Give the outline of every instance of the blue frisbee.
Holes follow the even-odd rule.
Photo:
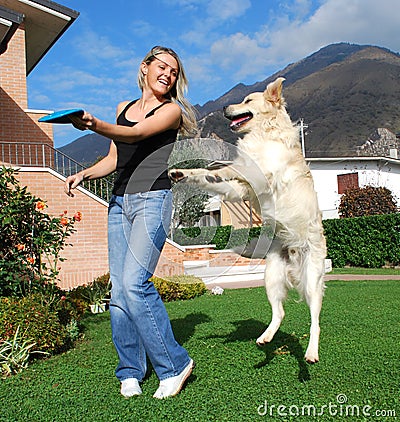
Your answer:
[[[84,110],[82,109],[68,109],[66,110],[60,110],[50,114],[42,117],[38,119],[39,122],[54,123],[65,124],[72,123],[69,117],[72,116],[80,116],[84,114]]]

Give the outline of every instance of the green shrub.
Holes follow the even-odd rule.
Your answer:
[[[168,302],[176,300],[185,300],[192,299],[205,293],[207,289],[203,281],[197,277],[189,275],[180,275],[176,276],[172,276],[164,278],[153,277],[150,279],[154,284],[164,302]]]
[[[233,227],[230,225],[226,225],[228,226],[220,226],[216,228],[212,243],[216,245],[216,249],[220,250],[223,249],[227,248],[227,246],[230,240],[233,231]]]
[[[14,175],[15,170],[3,166],[0,170],[0,281],[0,296],[15,296],[19,297],[40,289],[42,285],[56,282],[59,271],[60,254],[68,237],[75,231],[74,226],[75,222],[81,220],[82,215],[79,211],[69,218],[66,210],[60,217],[51,217],[44,211],[46,207],[45,202],[29,193],[26,187],[21,187]]]
[[[272,227],[268,226],[236,229],[229,225],[225,226],[209,227],[194,227],[177,229],[174,234],[174,241],[180,245],[184,246],[191,245],[203,245],[214,244],[216,250],[230,249],[239,246],[246,245],[250,239],[260,236],[261,233],[271,236],[273,235]]]
[[[218,237],[217,233],[221,232],[220,231],[220,227],[191,227],[187,228],[182,228],[176,230],[173,236],[173,240],[180,245],[184,246],[187,245],[205,245],[214,244]]]
[[[339,268],[347,266],[375,268],[379,268],[383,266],[395,266],[400,265],[400,213],[395,214],[379,215],[362,217],[325,220],[323,222],[327,242],[328,258],[332,259],[332,266]]]
[[[70,346],[70,338],[66,326],[61,323],[59,313],[54,309],[55,305],[51,306],[43,302],[43,296],[35,294],[20,299],[16,298],[3,298],[0,302],[0,341],[7,341],[14,337],[18,329],[22,338],[31,342],[35,343],[35,350],[43,352],[48,352],[53,354],[64,350]]]
[[[339,207],[339,215],[344,218],[355,217],[359,217],[371,215],[387,214],[396,213],[397,211],[397,207],[396,202],[391,191],[385,187],[365,186],[346,190],[344,194],[342,195]]]
[[[0,372],[3,378],[5,377],[19,373],[27,367],[30,359],[31,355],[44,352],[39,352],[33,349],[36,344],[30,340],[22,338],[18,326],[14,335],[11,339],[0,341]]]
[[[153,282],[159,293],[163,301],[167,302],[175,300],[182,300],[191,299],[197,296],[204,294],[207,290],[206,286],[200,278],[189,275],[181,275],[177,276],[172,276],[164,278],[151,277],[150,281]],[[110,298],[110,284],[109,273],[95,279],[92,284],[79,286],[68,292],[68,300],[87,309],[91,303],[89,299],[94,285],[102,289],[106,298]]]
[[[328,256],[332,261],[332,265],[337,268],[348,266],[356,267],[377,268],[384,266],[400,266],[400,213],[359,217],[324,220],[323,224],[327,243]],[[217,249],[228,249],[247,244],[251,239],[264,235],[273,238],[273,228],[268,226],[234,229],[230,226],[222,226],[220,227],[196,227],[179,229],[175,232],[174,239],[180,245],[215,244]]]
[[[77,310],[78,310],[83,314],[90,305],[102,303],[110,299],[110,295],[111,287],[109,273],[107,273],[97,278],[92,282],[86,285],[77,286],[77,287],[68,292],[67,296],[69,301],[73,303]]]
[[[68,300],[72,303],[73,303],[77,310],[79,310],[82,314],[86,311],[90,304],[87,291],[90,287],[87,285],[81,285],[74,288],[67,293]]]

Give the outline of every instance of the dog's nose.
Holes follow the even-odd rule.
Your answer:
[[[223,111],[225,112],[228,106],[223,106]]]

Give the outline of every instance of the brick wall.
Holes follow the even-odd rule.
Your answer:
[[[26,74],[26,63],[25,40],[25,32],[24,25],[21,24],[10,41],[6,52],[1,57],[1,86],[12,98],[16,105],[22,109],[26,109],[28,105],[27,101]]]
[[[5,53],[1,55],[0,78],[0,142],[18,142],[41,143],[47,144],[53,147],[53,138],[52,125],[37,122],[37,120],[45,114],[28,110],[26,74],[25,35],[24,25],[21,25],[16,32],[8,44],[8,48]]]

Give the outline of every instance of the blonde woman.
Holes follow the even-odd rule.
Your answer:
[[[79,118],[73,117],[74,126],[82,130],[88,129],[112,139],[108,155],[95,165],[67,178],[64,191],[73,197],[72,191],[83,181],[100,178],[117,171],[108,213],[108,234],[110,274],[112,285],[110,308],[112,336],[119,358],[116,374],[121,383],[121,394],[125,397],[140,395],[142,391],[140,385],[146,373],[146,355],[161,382],[153,397],[161,399],[177,395],[193,370],[194,364],[188,353],[175,339],[167,312],[157,291],[149,279],[154,271],[168,232],[172,213],[172,198],[171,185],[167,173],[167,161],[178,133],[189,133],[197,127],[193,109],[184,96],[187,85],[187,79],[181,61],[176,53],[167,47],[155,46],[143,59],[138,72],[138,84],[142,92],[140,99],[120,103],[117,108],[117,124],[107,123],[86,112]]]

